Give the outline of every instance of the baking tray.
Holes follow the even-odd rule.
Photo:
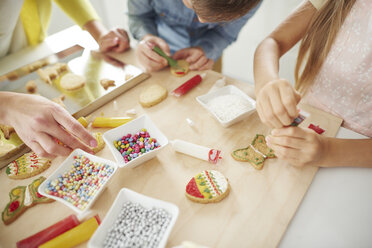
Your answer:
[[[22,93],[27,93],[26,84],[29,80],[34,80],[37,87],[36,93],[51,100],[59,97],[64,94],[65,98],[63,103],[68,111],[76,118],[87,115],[126,91],[135,86],[150,76],[149,74],[145,73],[140,69],[130,64],[125,64],[121,67],[117,67],[104,61],[100,53],[88,50],[78,45],[75,45],[52,55],[44,58],[0,76],[0,91],[8,91]],[[59,78],[53,80],[53,84],[50,85],[41,80],[36,71],[38,67],[43,68],[58,62],[67,63],[69,70],[73,73],[86,77],[86,83],[84,87],[78,90],[72,91],[67,91],[59,87]],[[16,149],[23,150],[12,157],[0,157],[0,169],[26,151],[17,147]],[[102,87],[99,81],[104,78],[115,80],[115,86],[110,87],[106,90]]]

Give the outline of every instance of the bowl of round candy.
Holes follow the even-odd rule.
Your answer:
[[[116,198],[109,211],[96,231],[88,243],[88,248],[113,247],[143,247],[156,248],[165,247],[171,231],[177,219],[179,212],[178,207],[174,204],[149,197],[125,188],[122,188]]]
[[[42,195],[60,202],[69,207],[79,214],[84,214],[92,205],[99,196],[108,182],[116,171],[118,167],[114,162],[93,155],[76,148],[62,163],[39,187],[38,192]]]
[[[160,131],[149,117],[148,115],[143,115],[131,121],[107,132],[103,136],[104,140],[111,151],[120,168],[125,167],[133,168],[143,163],[156,156],[160,150],[164,148],[168,144],[168,140],[164,134]]]

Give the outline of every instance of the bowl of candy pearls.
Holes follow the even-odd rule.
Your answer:
[[[69,207],[79,214],[84,214],[92,205],[99,196],[108,182],[116,171],[118,167],[114,162],[98,157],[79,149],[75,149],[52,174],[39,186],[38,192],[42,195],[60,202]]]
[[[100,225],[88,243],[88,248],[113,247],[143,247],[156,248],[165,247],[167,241],[171,231],[177,219],[179,212],[178,207],[174,204],[152,198],[135,192],[126,188],[122,188],[116,198],[113,204]]]
[[[217,119],[223,127],[228,127],[242,120],[251,114],[255,110],[256,106],[255,100],[251,98],[246,94],[238,88],[232,85],[228,85],[203,95],[196,97],[197,101]]]
[[[168,140],[164,134],[159,130],[147,115],[143,115],[131,121],[116,128],[106,132],[103,136],[104,139],[116,160],[120,168],[125,167],[133,168],[143,163],[156,156],[158,152],[168,144]]]

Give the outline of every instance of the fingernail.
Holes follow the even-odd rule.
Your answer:
[[[90,143],[91,148],[92,147],[96,147],[98,144],[96,140],[91,140]]]
[[[118,43],[119,42],[119,38],[115,37],[114,40],[115,43]]]

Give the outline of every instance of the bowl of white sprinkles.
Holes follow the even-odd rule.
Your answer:
[[[256,104],[255,100],[250,97],[242,91],[236,87],[232,85],[228,85],[204,95],[196,97],[197,101],[206,109],[220,122],[223,127],[227,127],[242,120],[251,114],[255,109]]]
[[[169,236],[178,216],[179,210],[177,206],[173,204],[145,196],[128,189],[122,188],[119,193],[109,211],[100,225],[88,243],[88,248],[108,247],[143,247],[156,248],[165,247]]]

